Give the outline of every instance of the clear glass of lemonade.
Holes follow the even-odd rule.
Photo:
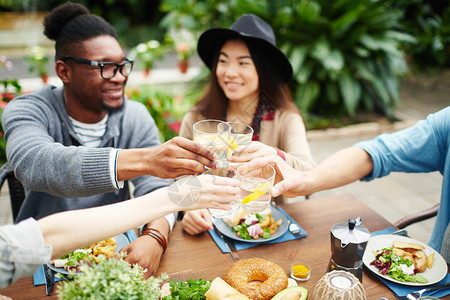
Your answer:
[[[234,214],[238,209],[240,205],[239,200],[237,200],[229,205],[233,206],[231,210],[214,209],[209,209],[209,211],[212,217],[217,218],[225,218],[230,216]],[[233,178],[236,178],[237,174],[235,170],[230,167],[226,167],[228,168],[224,168],[216,169],[217,170],[210,169],[204,172],[204,174],[207,174],[217,176]]]
[[[228,164],[227,157],[228,159],[229,138],[231,127],[228,123],[218,120],[207,119],[209,120],[205,120],[197,122],[193,125],[194,141],[198,143],[212,151],[217,154],[220,167],[226,167]]]
[[[252,140],[253,132],[254,132],[252,127],[240,122],[226,122],[231,125],[230,134],[230,144],[231,146],[235,145],[235,147],[231,147],[231,149],[239,147],[248,145],[250,144]],[[235,155],[237,154],[232,151],[231,155]]]
[[[240,188],[243,190],[241,202],[241,206],[250,212],[260,212],[266,209],[270,206],[271,198],[270,191],[273,186],[275,175],[276,173],[274,168],[268,164],[261,166],[253,166],[251,164],[242,164],[237,169],[237,178],[240,182]]]

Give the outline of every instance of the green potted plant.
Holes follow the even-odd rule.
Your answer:
[[[176,45],[175,50],[177,54],[178,60],[178,67],[181,73],[186,73],[188,69],[189,65],[189,59],[192,55],[192,48],[188,43],[184,42],[181,42]]]
[[[17,79],[10,79],[6,78],[0,80],[0,87],[3,87],[0,90],[0,121],[2,116],[3,110],[10,101],[21,94],[22,88]],[[2,126],[0,122],[0,165],[2,165],[7,161],[6,154],[6,142],[4,138],[4,132]],[[0,69],[5,68],[12,71],[12,62],[8,60],[5,56],[0,56]]]
[[[189,67],[189,61],[191,57],[194,53],[196,44],[196,40],[195,36],[193,32],[184,28],[179,28],[175,30],[173,29],[168,32],[166,39],[169,43],[173,45],[178,60],[177,65],[181,73],[186,73]]]
[[[188,93],[184,96],[171,94],[164,90],[158,89],[155,86],[146,86],[141,86],[138,88],[129,88],[126,93],[129,99],[139,102],[145,105],[147,109],[154,119],[160,134],[160,140],[164,142],[178,135],[182,119],[192,106],[195,100],[199,98],[198,89],[192,94]]]
[[[119,259],[111,259],[107,260],[104,256],[100,256],[100,263],[92,267],[87,264],[80,266],[81,274],[71,276],[73,280],[67,280],[58,286],[58,299],[109,299],[113,300],[117,299],[140,299],[155,300],[160,298],[161,294],[160,283],[167,278],[167,274],[161,274],[161,278],[150,277],[147,281],[144,277],[144,269],[136,264],[132,266],[127,262],[123,260],[123,256]]]
[[[43,83],[46,84],[48,80],[48,68],[47,68],[49,61],[49,57],[45,55],[45,52],[43,48],[38,46],[34,46],[36,47],[29,48],[28,51],[28,55],[24,57],[25,62],[28,63],[29,67],[28,72],[29,70],[30,73],[37,72],[38,76],[42,79]]]
[[[131,50],[129,55],[131,59],[135,60],[142,65],[144,72],[144,76],[148,78],[150,71],[153,67],[155,60],[161,60],[166,52],[166,47],[156,40],[151,40],[144,43],[139,44]]]

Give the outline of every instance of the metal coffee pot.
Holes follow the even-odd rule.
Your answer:
[[[361,225],[361,218],[357,217],[356,219],[351,219],[344,223],[335,224],[330,231],[331,243],[331,248],[332,254],[328,268],[328,271],[337,270],[341,270],[349,272],[355,275],[362,283],[362,258],[368,241],[370,237],[370,233],[366,228]]]

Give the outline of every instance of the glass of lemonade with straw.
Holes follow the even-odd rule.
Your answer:
[[[227,157],[228,159],[229,138],[231,127],[228,123],[218,120],[209,119],[197,122],[193,125],[194,141],[207,148],[218,155],[219,167],[226,167],[228,164]]]
[[[240,183],[240,188],[243,190],[242,195],[241,206],[249,212],[260,212],[266,209],[270,206],[271,198],[270,191],[273,186],[276,171],[272,166],[268,164],[261,166],[253,166],[251,164],[242,164],[237,169],[237,178]]]

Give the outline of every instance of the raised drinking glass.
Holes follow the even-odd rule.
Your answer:
[[[230,147],[231,155],[239,155],[232,150],[236,149],[238,147],[246,146],[250,144],[252,140],[253,132],[253,128],[243,123],[237,122],[226,122],[231,125],[230,132]]]
[[[217,154],[218,159],[219,167],[226,167],[228,164],[227,157],[228,159],[229,137],[231,127],[228,123],[218,120],[207,119],[197,122],[193,125],[194,141],[207,148],[213,152]]]
[[[241,164],[237,169],[237,179],[239,180],[242,193],[241,206],[250,212],[262,212],[270,206],[271,198],[270,191],[273,186],[276,171],[272,166],[268,164],[261,166],[252,166],[250,162],[249,164]]]
[[[238,210],[239,206],[240,205],[239,200],[237,200],[229,204],[232,206],[232,210],[214,209],[209,209],[209,211],[212,217],[217,218],[224,218],[228,217],[232,215]],[[209,169],[203,173],[216,176],[232,178],[236,178],[236,172],[233,168],[229,167],[227,168],[213,169]]]

